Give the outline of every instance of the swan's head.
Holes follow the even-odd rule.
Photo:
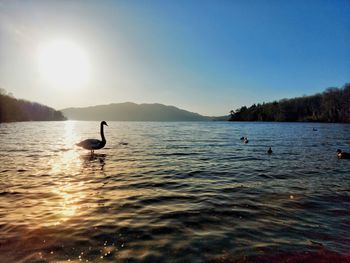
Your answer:
[[[102,120],[101,125],[105,125],[108,126],[106,122],[107,121],[103,121]]]

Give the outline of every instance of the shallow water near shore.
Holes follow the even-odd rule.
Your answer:
[[[99,138],[99,122],[33,122],[0,124],[0,262],[102,262],[106,261],[115,262],[195,262],[238,261],[248,257],[323,251],[349,256],[350,246],[350,160],[337,160],[335,153],[337,148],[350,151],[350,125],[341,124],[291,123],[169,122],[109,122],[105,130],[107,145],[92,158],[88,151],[76,147],[75,143],[87,138]],[[246,135],[250,142],[244,145],[240,139]],[[266,152],[271,145],[273,152],[270,156]]]

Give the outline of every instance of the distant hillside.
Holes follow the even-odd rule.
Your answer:
[[[32,121],[47,121],[66,120],[62,113],[51,108],[47,106],[37,103],[15,98],[10,95],[7,95],[4,90],[0,89],[0,122]]]
[[[232,109],[231,114],[230,121],[284,121],[293,122],[297,121],[324,122],[331,122],[350,123],[350,84],[346,84],[341,88],[328,88],[325,92],[309,96],[300,97],[289,99],[285,99],[269,103],[255,104],[249,107],[244,106],[234,111]]]
[[[225,115],[227,116],[221,116],[211,117],[210,116],[211,120],[216,121],[228,121],[230,119],[230,115]]]
[[[69,108],[61,110],[68,119],[77,120],[99,120],[122,121],[203,121],[212,120],[212,118],[195,113],[180,109],[176,107],[159,104],[137,104],[129,102],[124,103],[118,103],[106,105],[102,105],[80,108]]]

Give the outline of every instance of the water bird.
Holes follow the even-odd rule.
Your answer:
[[[337,149],[336,154],[337,152],[337,157],[340,159],[350,159],[350,153],[346,152],[344,152],[340,149]]]
[[[103,140],[93,139],[87,139],[82,141],[75,145],[91,151],[91,155],[95,154],[94,153],[94,150],[102,149],[106,144],[106,140],[104,134],[104,125],[108,126],[106,122],[104,121],[103,120],[100,124],[100,131],[101,139]]]
[[[120,145],[124,145],[124,146],[128,145],[128,142],[124,142],[123,141],[119,142]]]
[[[247,144],[249,141],[246,136],[244,139],[244,143]]]
[[[245,137],[241,137],[240,140],[244,140]]]
[[[315,128],[313,128],[313,131],[317,131],[317,129]]]
[[[273,152],[270,146],[267,152],[268,154],[272,154]]]

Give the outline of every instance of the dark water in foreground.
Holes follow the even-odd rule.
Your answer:
[[[99,122],[29,122],[0,124],[0,262],[87,262],[133,262],[137,261],[160,262],[247,262],[262,262],[271,256],[280,255],[289,259],[306,252],[326,255],[346,255],[350,262],[350,160],[337,160],[334,152],[339,148],[350,151],[350,125],[332,124],[248,123],[205,122],[191,123],[145,123],[111,122],[106,128],[107,146],[92,160],[86,151],[77,148],[73,145],[86,137],[98,138]],[[240,136],[247,136],[250,141],[245,145],[240,140]],[[275,152],[271,155],[265,154],[270,145]]]

